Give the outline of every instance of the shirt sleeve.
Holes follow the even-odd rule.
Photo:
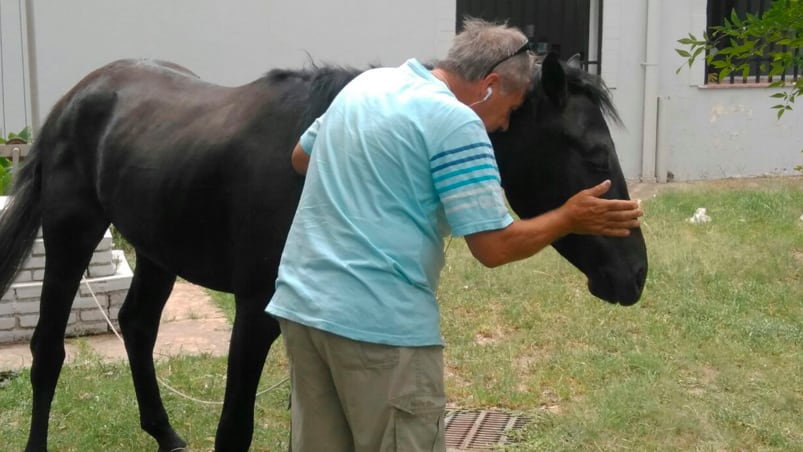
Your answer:
[[[315,143],[322,120],[324,116],[320,116],[307,129],[302,135],[299,140],[302,148],[307,154],[311,154]]]
[[[443,206],[447,220],[454,236],[463,236],[478,232],[505,228],[514,221],[505,202],[498,168],[489,138],[481,122],[473,120],[447,136],[430,160],[430,166],[434,185]]]

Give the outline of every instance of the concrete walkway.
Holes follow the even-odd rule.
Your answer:
[[[164,310],[154,353],[155,359],[182,354],[210,354],[219,356],[227,354],[231,327],[223,314],[211,301],[204,289],[186,282],[180,281],[176,283]],[[111,361],[126,359],[124,346],[116,336],[111,334],[107,334],[66,339],[65,344],[68,363],[74,360],[78,354],[79,347],[88,347],[95,353]],[[31,365],[31,356],[28,343],[8,345],[0,345],[0,371],[25,369]]]

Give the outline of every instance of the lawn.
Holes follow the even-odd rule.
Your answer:
[[[699,184],[669,184],[644,200],[644,227],[651,268],[642,301],[632,307],[611,306],[588,295],[583,276],[550,249],[531,259],[493,270],[483,268],[470,257],[463,240],[454,240],[449,247],[440,290],[447,363],[447,388],[450,406],[471,409],[496,408],[524,414],[529,420],[508,450],[572,451],[577,450],[732,450],[803,451],[803,220],[803,178],[782,178]],[[128,369],[124,365],[103,363],[88,352],[75,364],[66,367],[59,382],[51,422],[52,451],[153,450],[156,445],[138,428],[137,411]],[[221,400],[225,381],[225,360],[201,356],[161,360],[157,373],[171,384],[201,399]],[[0,433],[6,451],[23,449],[31,406],[28,371],[0,383]],[[174,425],[195,450],[211,450],[219,408],[187,401],[163,390],[166,405]],[[287,450],[287,384],[258,397],[254,451]],[[282,343],[276,343],[262,381],[265,388],[285,377]],[[698,207],[706,207],[712,222],[696,225],[687,221]]]

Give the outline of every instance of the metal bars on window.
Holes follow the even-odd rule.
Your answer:
[[[770,75],[772,58],[766,54],[762,56],[757,55],[749,58],[747,62],[749,66],[749,72],[747,76],[731,72],[723,81],[718,79],[719,71],[711,65],[705,65],[705,83],[736,84],[759,83],[771,83],[778,80],[789,82],[797,81],[801,76],[802,69],[798,63],[788,67],[779,75]],[[726,19],[729,20],[733,11],[741,18],[745,18],[748,13],[753,15],[760,16],[771,6],[772,0],[708,0],[707,9],[707,29],[710,36],[713,27],[723,25]],[[795,61],[800,61],[801,54],[800,49],[795,49],[793,56]],[[781,47],[776,50],[786,51],[786,47]],[[731,43],[722,43],[722,47]]]

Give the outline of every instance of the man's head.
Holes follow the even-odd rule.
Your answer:
[[[534,59],[526,36],[518,29],[504,25],[490,23],[479,19],[467,19],[464,23],[464,30],[457,35],[446,59],[439,61],[436,67],[462,79],[469,88],[470,93],[458,98],[473,108],[482,119],[489,131],[507,129],[510,113],[522,103],[534,73]]]

